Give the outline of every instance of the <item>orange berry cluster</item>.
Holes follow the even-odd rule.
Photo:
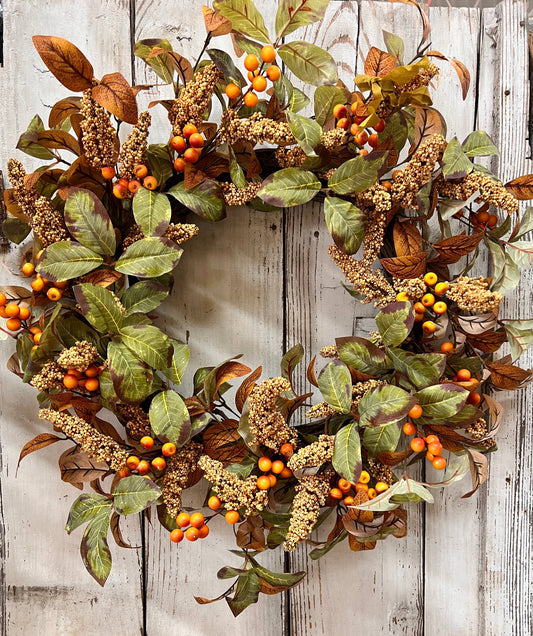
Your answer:
[[[482,230],[486,228],[493,229],[498,223],[498,219],[497,215],[493,214],[489,214],[486,210],[482,210],[477,213],[472,212],[470,216],[470,221],[472,225],[475,229]]]
[[[433,463],[432,464],[435,469],[440,470],[444,469],[447,463],[445,458],[441,456],[443,448],[437,435],[430,435],[425,438],[421,435],[413,438],[410,443],[410,446],[414,453],[418,453],[426,450],[426,446],[427,444],[426,458]],[[416,434],[417,430],[413,423],[408,421],[403,425],[403,433],[409,436]]]
[[[150,459],[142,459],[136,455],[131,455],[127,458],[126,463],[127,468],[122,469],[119,473],[121,477],[125,477],[135,472],[140,475],[147,476],[151,471],[158,476],[165,470],[167,464],[165,457],[172,457],[176,452],[176,448],[175,444],[171,442],[167,442],[159,449],[162,456],[157,456]],[[147,451],[154,449],[155,441],[151,436],[144,436],[140,441],[140,445]]]
[[[171,146],[177,152],[178,156],[175,160],[173,165],[175,170],[179,173],[184,172],[187,163],[193,164],[197,162],[201,156],[202,148],[204,144],[204,139],[203,135],[199,133],[197,127],[192,124],[187,124],[183,127],[182,136],[174,136],[171,140]]]
[[[92,392],[99,390],[99,383],[98,376],[103,372],[103,366],[98,367],[92,363],[83,373],[75,369],[69,369],[63,379],[63,383],[66,388],[70,390],[80,388]]]
[[[286,466],[284,462],[280,459],[272,459],[266,456],[259,458],[257,465],[263,474],[257,478],[257,485],[260,490],[267,490],[276,485],[278,477],[281,478],[286,479],[292,476],[292,470]],[[284,444],[281,448],[281,454],[286,457],[292,456],[294,449],[291,444]]]
[[[448,282],[437,282],[438,278],[436,274],[432,272],[427,272],[424,277],[424,282],[431,291],[424,294],[421,299],[414,304],[415,314],[415,322],[423,322],[422,327],[423,331],[428,335],[432,335],[437,329],[436,323],[432,320],[426,320],[426,312],[431,311],[437,317],[446,313],[448,309],[446,302],[436,299],[436,297],[444,297],[449,289]],[[405,292],[400,292],[395,299],[403,301],[409,300]]]
[[[261,61],[256,54],[248,54],[244,60],[244,65],[248,73],[249,86],[243,95],[239,86],[232,82],[228,83],[225,90],[227,97],[233,101],[239,100],[241,97],[245,105],[250,108],[254,108],[257,104],[259,99],[257,93],[265,92],[269,80],[273,82],[277,81],[281,76],[281,71],[279,66],[272,64],[276,58],[276,52],[273,46],[267,45],[261,49],[260,55]],[[265,63],[270,65],[264,70]]]
[[[28,261],[22,265],[21,270],[24,276],[29,277],[34,277],[31,283],[32,290],[36,293],[42,292],[46,294],[47,298],[55,303],[62,298],[63,290],[68,286],[68,281],[60,281],[52,283],[39,274],[35,274],[35,267],[33,263]],[[43,250],[39,250],[34,259],[38,262],[42,254]]]
[[[378,133],[384,130],[386,124],[384,120],[380,119],[378,123],[373,128],[374,132],[367,132],[372,129],[360,128],[360,125],[368,116],[356,116],[356,110],[358,105],[355,101],[351,106],[349,111],[347,106],[343,104],[338,104],[334,106],[333,113],[337,121],[336,127],[350,132],[353,136],[356,144],[362,147],[368,144],[372,149],[379,145]],[[358,153],[361,155],[366,155],[370,152],[363,147]]]
[[[372,499],[389,488],[389,485],[384,482],[379,481],[375,483],[373,487],[369,486],[371,479],[370,475],[367,470],[363,470],[357,483],[354,488],[356,494],[364,490],[370,499]],[[331,489],[329,493],[329,497],[334,500],[342,500],[345,505],[349,506],[354,505],[355,499],[353,495],[352,485],[346,479],[340,478],[337,483],[337,486]]]
[[[25,322],[30,318],[31,313],[28,307],[19,305],[13,302],[7,303],[6,295],[0,292],[0,316],[6,319],[6,328],[15,332],[20,330]]]
[[[240,513],[236,510],[228,510],[225,514],[225,518],[226,522],[232,525],[236,524],[240,518]],[[209,498],[208,503],[208,507],[213,510],[217,511],[221,508],[222,504],[221,500],[218,496],[214,495]]]
[[[156,178],[148,175],[148,168],[143,164],[136,164],[133,169],[134,175],[138,178],[131,180],[124,178],[118,179],[113,185],[113,195],[118,199],[125,199],[135,195],[138,190],[143,186],[149,190],[154,190],[159,185]],[[115,167],[108,166],[101,169],[102,176],[107,180],[112,181],[116,175]]]
[[[199,512],[195,512],[190,515],[186,512],[182,512],[177,517],[176,522],[179,527],[173,530],[170,534],[170,540],[175,543],[178,543],[182,541],[184,537],[191,542],[207,537],[209,533],[209,529],[203,514]]]

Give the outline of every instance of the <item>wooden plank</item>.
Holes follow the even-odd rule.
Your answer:
[[[244,353],[243,361],[253,367],[263,365],[264,376],[278,375],[283,339],[283,291],[282,212],[264,213],[241,208],[229,210],[228,219],[215,225],[193,218],[200,226],[200,235],[185,246],[185,253],[178,269],[172,300],[172,314],[164,317],[169,333],[188,342],[191,348],[191,368],[216,364],[232,355]],[[235,623],[225,601],[204,607],[195,603],[192,594],[215,598],[232,582],[216,580],[216,572],[221,566],[229,564],[239,565],[240,559],[226,551],[235,547],[234,538],[226,523],[217,519],[208,538],[203,541],[177,547],[169,542],[167,532],[157,527],[147,527],[147,633],[156,633],[170,627],[178,632],[211,635],[230,620],[235,634],[284,633],[284,595],[262,596],[258,604],[250,608]],[[202,0],[190,0],[173,5],[161,1],[136,1],[136,39],[166,36],[176,49],[193,61],[200,51],[205,35],[201,13]],[[280,550],[260,557],[260,561],[272,569],[283,570],[284,558]],[[200,507],[206,492],[206,482],[202,482],[186,499],[187,506]],[[170,132],[165,114],[153,129],[162,142]],[[264,13],[268,27],[274,22],[270,2],[264,0],[255,4]],[[229,36],[213,39],[211,46],[233,53]],[[137,82],[143,83],[150,75],[136,63]],[[211,121],[220,119],[215,108]],[[157,99],[155,90],[149,98]],[[185,382],[190,386],[190,373]]]
[[[71,538],[65,536],[64,527],[69,507],[79,493],[59,480],[57,461],[59,447],[52,447],[24,460],[16,480],[15,471],[19,452],[24,443],[47,428],[45,424],[37,420],[36,391],[5,371],[5,364],[12,351],[6,342],[0,348],[0,394],[4,397],[0,406],[0,434],[2,441],[2,510],[5,535],[2,569],[4,589],[0,595],[3,634],[27,634],[37,629],[45,635],[102,634],[102,626],[116,633],[140,633],[142,629],[142,602],[139,554],[118,549],[110,542],[115,566],[104,590],[86,573],[79,555],[80,529]],[[4,151],[2,163],[11,155],[19,157],[30,167],[39,163],[13,150],[19,134],[23,132],[36,111],[47,120],[47,105],[70,93],[49,74],[33,48],[31,38],[34,33],[59,35],[68,38],[88,54],[98,76],[116,69],[130,77],[129,0],[103,0],[97,3],[89,3],[82,0],[58,0],[52,5],[35,0],[20,1],[4,1],[4,65],[0,70],[0,99],[3,121],[0,131],[0,143]],[[21,251],[15,248],[7,259],[2,258],[1,283],[12,282]],[[141,542],[138,525],[127,534],[132,543]]]

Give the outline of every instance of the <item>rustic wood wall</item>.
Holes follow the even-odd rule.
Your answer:
[[[505,397],[506,417],[499,436],[500,451],[490,460],[490,481],[471,499],[461,500],[463,485],[436,496],[434,506],[412,508],[408,538],[387,541],[374,551],[354,554],[343,544],[319,562],[310,561],[304,548],[285,561],[283,554],[265,555],[272,566],[309,570],[308,578],[290,594],[264,598],[235,621],[224,603],[199,607],[191,595],[218,595],[225,587],[214,578],[218,567],[231,562],[232,536],[221,521],[206,541],[176,548],[158,526],[131,521],[126,535],[139,550],[113,550],[114,568],[103,591],[85,572],[79,556],[79,537],[66,537],[63,523],[76,492],[58,480],[54,445],[26,460],[15,474],[21,446],[41,430],[34,391],[3,371],[0,375],[0,633],[25,636],[37,629],[44,635],[154,634],[171,631],[177,634],[329,635],[354,633],[408,635],[529,635],[533,632],[532,491],[533,462],[532,390]],[[250,365],[263,364],[265,373],[275,375],[281,352],[298,341],[305,346],[307,359],[335,336],[369,330],[371,311],[355,304],[339,287],[339,274],[327,258],[328,235],[319,204],[266,214],[243,209],[233,210],[226,221],[214,226],[201,222],[201,236],[188,246],[177,273],[178,280],[165,323],[174,336],[189,340],[195,365],[214,363],[241,352]],[[4,0],[4,64],[0,71],[0,163],[4,169],[20,134],[37,111],[45,118],[48,106],[65,93],[42,64],[31,44],[32,34],[53,34],[68,38],[88,54],[98,76],[116,69],[140,84],[155,79],[132,56],[132,42],[141,38],[165,36],[186,55],[194,57],[204,38],[200,0]],[[463,138],[474,126],[488,131],[502,148],[498,171],[503,180],[533,170],[526,139],[529,85],[525,1],[506,0],[492,9],[430,8],[434,48],[465,62],[472,76],[470,95],[462,102],[455,73],[444,64],[436,102],[448,121],[449,131]],[[324,23],[308,29],[304,37],[330,50],[338,62],[340,76],[349,85],[370,45],[382,45],[382,28],[405,37],[408,58],[420,34],[415,8],[401,4],[332,0]],[[526,271],[521,287],[505,307],[506,317],[531,317],[532,276]],[[12,280],[17,260],[17,249],[2,256],[0,283]],[[155,116],[154,141],[166,141],[165,115]],[[255,0],[273,23],[273,0]],[[8,342],[0,344],[0,363],[3,367],[11,352]],[[153,89],[145,100],[166,94],[164,89]],[[522,365],[532,365],[532,355],[523,358]]]

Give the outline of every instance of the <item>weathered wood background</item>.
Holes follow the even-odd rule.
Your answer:
[[[389,539],[372,552],[354,554],[343,544],[319,562],[310,561],[304,548],[286,560],[281,553],[263,556],[273,566],[309,570],[306,581],[288,595],[265,597],[235,621],[224,603],[197,606],[192,595],[217,596],[226,586],[214,578],[218,567],[232,562],[232,534],[224,522],[216,524],[207,541],[175,547],[157,525],[130,523],[127,538],[141,549],[128,551],[112,547],[114,568],[103,590],[84,571],[79,554],[79,536],[66,537],[64,526],[68,510],[77,493],[58,479],[55,446],[26,459],[15,475],[20,447],[44,428],[36,419],[35,392],[4,371],[0,376],[0,623],[3,635],[27,635],[37,630],[44,635],[154,634],[325,635],[357,633],[407,635],[529,635],[533,632],[532,493],[532,390],[504,397],[506,416],[499,438],[500,451],[490,459],[490,482],[469,500],[460,499],[464,485],[436,496],[435,506],[411,507],[409,534],[404,540]],[[165,323],[175,336],[189,341],[195,366],[215,363],[240,352],[251,366],[263,365],[266,374],[276,375],[281,351],[301,341],[308,358],[335,336],[368,331],[371,312],[354,303],[339,286],[339,273],[325,255],[329,240],[319,204],[267,214],[242,209],[233,210],[226,221],[214,226],[201,222],[201,236],[187,246]],[[4,0],[4,64],[0,71],[0,157],[3,170],[20,134],[36,112],[47,118],[47,107],[66,94],[43,65],[31,45],[32,34],[52,34],[68,38],[89,55],[97,76],[117,70],[141,84],[155,80],[131,54],[135,39],[165,37],[186,56],[195,57],[205,37],[199,0]],[[498,170],[502,180],[533,171],[527,141],[529,81],[525,2],[506,0],[492,9],[430,8],[433,48],[463,61],[472,73],[471,91],[463,102],[454,71],[444,63],[435,102],[448,120],[449,130],[461,139],[474,127],[488,131],[501,148]],[[409,60],[421,33],[415,8],[400,4],[332,0],[324,22],[307,30],[303,37],[329,49],[338,62],[340,76],[349,86],[371,43],[382,47],[382,28],[403,36]],[[505,305],[505,317],[531,317],[531,276],[527,271],[520,289]],[[12,280],[18,253],[15,249],[2,257],[1,283]],[[155,117],[153,141],[166,141],[168,130],[163,112]],[[271,24],[275,13],[273,0],[256,0]],[[11,352],[6,342],[0,346],[2,368]],[[146,102],[166,93],[153,88]],[[522,364],[532,366],[532,357],[524,356]]]

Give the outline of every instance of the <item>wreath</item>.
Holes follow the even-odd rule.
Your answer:
[[[7,320],[1,330],[17,343],[7,368],[38,390],[39,417],[54,426],[23,446],[20,458],[56,442],[69,442],[59,460],[62,479],[85,491],[72,504],[66,526],[68,534],[85,524],[80,550],[87,570],[103,586],[110,571],[109,527],[118,545],[128,547],[120,532],[121,516],[155,511],[174,543],[206,539],[212,519],[221,514],[234,528],[242,565],[223,568],[217,576],[235,580],[223,596],[236,616],[263,593],[279,593],[299,583],[305,573],[272,573],[258,562],[260,552],[281,546],[289,552],[305,540],[312,544],[311,558],[320,558],[346,538],[352,551],[374,549],[378,540],[407,534],[407,503],[434,501],[430,490],[450,485],[471,473],[470,497],[487,477],[487,454],[494,452],[503,409],[492,393],[523,387],[532,373],[512,364],[533,341],[533,322],[499,318],[502,294],[514,288],[531,256],[530,242],[522,240],[533,227],[532,208],[519,215],[519,200],[533,197],[530,174],[503,185],[477,158],[499,153],[486,133],[477,129],[463,141],[445,138],[445,120],[433,106],[428,87],[440,71],[432,60],[451,61],[466,95],[470,76],[463,64],[429,48],[427,18],[419,6],[425,30],[415,58],[404,65],[402,39],[385,32],[386,52],[372,46],[353,90],[338,80],[334,59],[317,45],[284,37],[323,17],[328,0],[280,1],[274,42],[252,0],[214,0],[214,10],[203,7],[207,37],[194,65],[164,41],[138,41],[134,50],[175,93],[175,99],[162,101],[172,129],[168,143],[149,144],[150,112],[138,112],[135,95],[147,86],[131,86],[119,72],[95,79],[91,63],[72,43],[55,36],[34,36],[35,48],[50,71],[73,95],[59,101],[49,110],[48,127],[35,115],[16,148],[47,163],[29,174],[17,159],[9,160],[4,233],[17,244],[31,234],[33,244],[24,246],[19,269],[32,285],[2,287],[0,315]],[[304,204],[320,196],[332,242],[328,253],[348,281],[344,287],[354,299],[377,306],[376,329],[366,336],[342,337],[324,347],[306,369],[310,392],[299,395],[292,380],[304,350],[297,344],[282,357],[280,377],[266,379],[235,358],[195,371],[192,390],[182,384],[189,360],[189,348],[157,327],[154,312],[171,292],[172,272],[188,242],[199,233],[192,214],[215,222],[224,218],[228,207],[245,204],[261,212]],[[203,508],[193,511],[182,506],[182,493],[204,478],[207,488]],[[491,277],[469,275],[483,246],[492,256]],[[213,38],[231,33],[235,56],[211,46]],[[314,87],[311,97],[291,83],[294,76]],[[318,541],[308,537],[329,520],[331,530]],[[207,122],[214,103],[222,105],[220,123]],[[118,132],[125,123],[133,126],[120,144]],[[239,382],[230,404],[226,393],[237,378]],[[507,342],[509,354],[494,357]],[[313,116],[300,114],[312,102]],[[109,423],[109,414],[116,416],[121,427]],[[316,388],[320,402],[310,405]]]

